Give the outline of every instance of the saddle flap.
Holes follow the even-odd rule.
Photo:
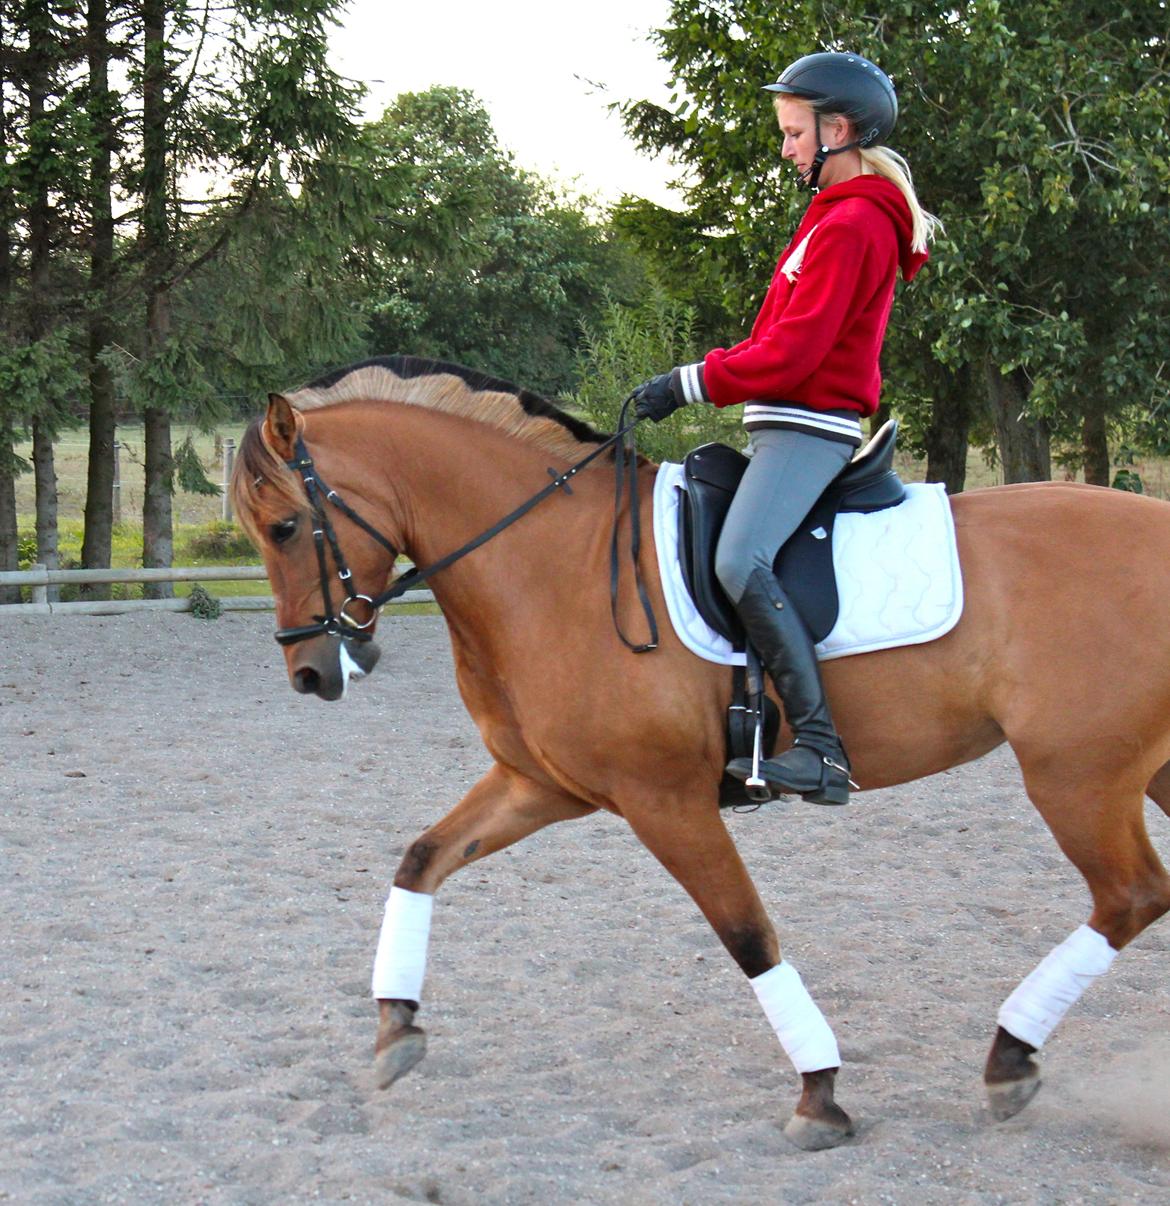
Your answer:
[[[725,445],[711,442],[690,452],[683,461],[684,481],[679,509],[679,554],[684,581],[699,613],[711,628],[725,636],[737,647],[742,646],[744,633],[734,609],[714,575],[714,550],[731,502],[748,463],[744,455]]]

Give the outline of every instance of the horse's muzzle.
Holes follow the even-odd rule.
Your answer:
[[[380,657],[380,648],[372,641],[347,641],[335,636],[329,636],[322,640],[307,642],[299,662],[290,671],[291,685],[300,694],[314,694],[327,701],[336,701],[344,698],[350,677],[363,677],[372,672]]]

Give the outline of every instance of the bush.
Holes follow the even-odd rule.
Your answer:
[[[695,347],[695,310],[670,298],[659,289],[645,302],[635,307],[611,303],[604,309],[599,326],[584,329],[584,347],[579,364],[580,387],[572,400],[587,420],[606,431],[616,430],[621,406],[631,390],[646,379],[679,365],[695,361],[701,353]],[[654,460],[680,461],[688,450],[714,440],[742,448],[746,440],[740,407],[723,410],[701,403],[684,407],[660,424],[642,423],[636,430],[637,449]]]
[[[18,569],[22,571],[30,569],[37,561],[37,541],[35,533],[31,532],[18,533]]]
[[[254,546],[242,529],[228,521],[215,521],[202,530],[192,534],[186,542],[185,553],[194,560],[219,561],[230,559],[250,559],[258,556]]]
[[[209,620],[218,619],[222,613],[222,606],[220,600],[213,596],[200,584],[196,584],[192,588],[189,595],[190,603],[190,613],[198,619]]]

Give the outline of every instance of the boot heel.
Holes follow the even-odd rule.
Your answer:
[[[830,784],[817,791],[802,795],[802,801],[823,805],[844,805],[849,803],[849,784]]]

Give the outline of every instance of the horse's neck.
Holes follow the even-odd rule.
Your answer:
[[[387,407],[369,450],[382,470],[400,535],[411,558],[421,567],[431,564],[487,530],[550,482],[549,471],[561,472],[568,463],[540,447],[483,424],[409,406]],[[494,600],[507,599],[515,611],[517,584],[526,578],[551,582],[568,571],[577,571],[600,550],[596,533],[608,530],[613,484],[610,462],[602,458],[572,482],[572,496],[558,491],[500,535],[437,576],[432,588],[450,619],[466,611],[480,612]]]

